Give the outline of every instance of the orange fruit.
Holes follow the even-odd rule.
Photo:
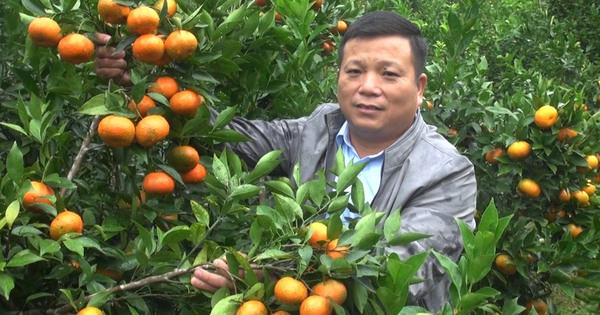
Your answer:
[[[310,229],[312,229],[312,233],[308,242],[314,248],[322,249],[326,248],[327,244],[327,236],[328,230],[326,225],[320,222],[315,222],[310,224]]]
[[[184,183],[189,184],[197,184],[203,181],[207,174],[207,172],[205,168],[202,164],[198,163],[195,167],[188,171],[183,173],[180,173],[182,179]]]
[[[165,50],[169,57],[174,60],[182,60],[192,55],[196,49],[198,45],[197,39],[191,32],[184,30],[176,30],[169,34],[165,41]]]
[[[534,117],[534,122],[540,129],[544,130],[549,129],[557,122],[558,118],[558,112],[556,108],[550,105],[544,105],[536,110]]]
[[[138,113],[141,117],[145,117],[150,109],[156,107],[156,103],[153,99],[146,95],[144,95],[142,99],[139,103],[136,104],[135,100],[131,99],[128,104],[128,106],[133,112]]]
[[[179,91],[179,85],[174,78],[166,76],[162,76],[157,78],[152,86],[148,88],[148,92],[153,93],[157,93],[162,95],[169,100],[173,95]]]
[[[327,248],[326,255],[334,259],[341,258],[347,255],[348,252],[350,247],[344,246],[337,247],[338,240],[337,238],[332,240],[328,243]]]
[[[317,11],[322,7],[323,1],[324,0],[315,0],[311,8],[315,11]]]
[[[538,315],[544,315],[546,314],[548,309],[547,305],[542,299],[538,298],[535,299],[526,303],[525,308],[526,306],[526,310],[522,314],[527,315],[530,313],[533,307],[536,311]]]
[[[503,155],[507,153],[506,152],[504,149],[500,148],[496,148],[492,150],[487,152],[485,155],[485,157],[486,161],[490,164],[498,164],[499,162],[496,158]]]
[[[168,162],[179,172],[185,172],[190,170],[194,168],[199,162],[200,157],[197,150],[191,146],[187,145],[182,145],[172,148],[169,152],[167,158]]]
[[[314,285],[312,289],[313,294],[327,298],[331,298],[333,301],[339,305],[341,305],[346,301],[347,295],[347,290],[345,286],[341,281],[334,279],[326,279]]]
[[[170,131],[170,126],[167,120],[163,117],[159,115],[148,115],[140,120],[135,127],[135,139],[137,143],[144,147],[149,147],[165,139],[168,135]]]
[[[346,31],[348,27],[348,23],[346,21],[342,20],[338,20],[336,27],[332,28],[330,31],[334,34],[339,35],[337,34],[343,35]]]
[[[166,16],[170,18],[174,16],[177,10],[177,4],[175,0],[167,0],[167,12]],[[160,12],[163,10],[165,0],[160,0],[155,3],[153,7]]]
[[[301,281],[288,276],[286,276],[278,280],[274,288],[274,293],[275,297],[280,303],[285,304],[296,305],[300,305],[304,299],[308,298],[308,290],[305,284]]]
[[[434,106],[432,102],[428,100],[426,100],[426,103],[425,101],[427,109],[431,111],[432,109],[433,111]]]
[[[75,232],[78,233],[82,233],[83,229],[83,223],[82,219],[80,215],[74,212],[67,210],[62,211],[52,221],[50,225],[50,235],[52,239],[57,240],[63,235],[69,233]]]
[[[577,167],[578,172],[582,173],[589,172],[589,171],[597,169],[598,167],[599,162],[598,157],[595,156],[597,155],[587,155],[585,158],[586,161],[588,165],[588,167]]]
[[[565,127],[559,130],[557,134],[557,140],[561,142],[564,142],[570,139],[577,137],[578,133],[578,132],[572,129]]]
[[[71,33],[62,38],[58,43],[58,51],[61,59],[69,63],[78,64],[90,61],[93,58],[94,54],[95,47],[93,42],[85,36],[80,34],[75,33]]]
[[[531,179],[527,178],[521,180],[518,184],[517,189],[519,193],[527,197],[531,198],[535,198],[539,197],[541,193],[541,189],[538,183]]]
[[[130,11],[126,21],[127,27],[131,32],[141,35],[155,33],[158,27],[160,20],[158,13],[153,9],[149,7],[145,6],[140,6]]]
[[[255,0],[254,3],[258,6],[266,6],[267,2],[267,0]]]
[[[87,306],[79,311],[77,314],[78,315],[104,315],[104,312],[98,308],[91,306]]]
[[[38,181],[31,181],[31,189],[24,194],[23,199],[23,206],[28,209],[34,211],[41,211],[41,209],[32,204],[36,203],[44,203],[52,206],[54,204],[50,198],[55,195],[55,194],[52,188]]]
[[[588,206],[589,204],[589,195],[584,191],[575,191],[571,194],[572,196],[572,198],[576,200],[578,205],[581,206]]]
[[[61,28],[57,22],[52,19],[48,17],[37,17],[32,20],[28,27],[28,33],[32,41],[36,46],[47,47],[56,47],[62,37],[62,32]]]
[[[242,304],[235,314],[238,315],[267,315],[270,313],[269,312],[267,308],[261,301],[255,300],[250,300],[243,303]]]
[[[450,128],[447,132],[449,136],[454,136],[458,135],[458,131],[456,129]]]
[[[318,295],[312,295],[307,298],[301,303],[300,308],[299,315],[332,315],[333,307],[331,303],[328,299]]]
[[[170,106],[172,111],[177,114],[185,116],[194,116],[199,106],[204,103],[204,99],[202,96],[191,90],[185,90],[175,93],[169,100]]]
[[[531,152],[531,146],[528,142],[524,141],[517,141],[508,146],[507,153],[510,159],[513,160],[518,161],[526,159],[530,154]]]
[[[571,195],[566,189],[562,189],[559,194],[558,199],[559,202],[564,203],[569,202],[571,199]]]
[[[569,223],[566,228],[568,232],[570,232],[573,238],[577,237],[583,230],[581,227],[572,223]]]
[[[152,194],[161,195],[165,195],[169,194],[173,192],[175,188],[175,180],[171,176],[164,172],[160,171],[158,172],[152,172],[147,174],[143,179],[142,186],[145,192]]]
[[[495,264],[499,271],[504,274],[507,275],[513,275],[516,273],[517,269],[516,265],[513,260],[511,256],[507,254],[500,254],[496,257],[495,262]]]
[[[132,51],[135,58],[140,61],[147,63],[153,63],[159,61],[163,56],[165,52],[165,44],[162,38],[156,35],[152,34],[144,34],[137,37],[132,46]]]
[[[99,123],[97,129],[100,139],[109,146],[114,147],[126,147],[132,144],[135,136],[135,124],[128,118],[115,115],[110,115],[103,118]]]
[[[272,315],[290,315],[292,314],[286,311],[280,310],[277,311],[272,313]]]
[[[97,5],[98,13],[100,17],[104,22],[112,24],[123,24],[127,21],[127,17],[131,10],[129,6],[118,3],[112,0],[99,0]]]
[[[583,190],[589,196],[594,195],[597,190],[597,186],[591,183],[591,181],[589,181],[587,185],[586,183],[586,186],[582,188],[582,192]]]
[[[328,41],[323,42],[322,47],[325,52],[330,53],[334,51],[335,50],[335,46],[334,45],[331,41],[327,40]]]
[[[163,66],[171,62],[171,58],[167,55],[169,54],[164,53],[160,59],[149,63],[158,66]]]

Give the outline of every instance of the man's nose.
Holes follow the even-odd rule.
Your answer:
[[[367,72],[363,77],[359,91],[360,93],[368,95],[377,95],[381,93],[381,91],[379,77],[377,74],[371,72]]]

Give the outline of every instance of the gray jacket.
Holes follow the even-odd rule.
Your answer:
[[[436,132],[436,128],[426,124],[418,112],[415,122],[395,143],[385,150],[380,187],[371,205],[374,210],[388,212],[401,208],[402,231],[412,231],[432,235],[432,237],[413,242],[406,246],[388,248],[405,258],[428,249],[433,249],[457,261],[463,248],[455,218],[459,218],[474,228],[474,212],[476,205],[476,181],[473,166],[467,158],[461,155],[452,144]],[[254,140],[230,146],[251,166],[265,154],[273,150],[284,150],[280,173],[292,177],[294,165],[299,163],[303,182],[309,180],[319,170],[332,167],[337,149],[335,138],[345,119],[337,104],[325,104],[318,107],[310,116],[291,120],[260,121],[235,118],[229,126]],[[443,269],[432,254],[417,275],[426,281],[410,286],[409,303],[422,306],[431,311],[438,311],[448,299],[449,278],[445,277]]]

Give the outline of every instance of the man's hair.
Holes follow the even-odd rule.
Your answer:
[[[425,62],[427,54],[427,44],[418,26],[398,14],[387,11],[375,11],[366,14],[352,23],[351,23],[340,44],[338,52],[338,63],[340,67],[343,59],[343,52],[345,45],[349,40],[357,38],[374,38],[384,36],[399,36],[409,39],[411,49],[413,64],[417,78],[425,69]]]

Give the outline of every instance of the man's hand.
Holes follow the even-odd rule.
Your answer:
[[[105,80],[112,80],[116,83],[123,86],[130,86],[132,83],[130,74],[127,68],[127,63],[125,59],[125,51],[120,51],[115,54],[115,47],[107,46],[111,36],[107,34],[97,33],[96,36],[96,44],[97,48],[96,51],[95,66],[96,74],[101,78]]]
[[[205,290],[210,292],[214,292],[223,287],[228,286],[230,290],[234,288],[233,286],[232,277],[229,273],[229,268],[226,260],[221,258],[213,260],[213,264],[217,271],[218,272],[212,272],[201,267],[196,269],[193,274],[191,280],[191,284],[198,289]],[[243,272],[244,271],[240,270],[240,276],[243,276]]]

